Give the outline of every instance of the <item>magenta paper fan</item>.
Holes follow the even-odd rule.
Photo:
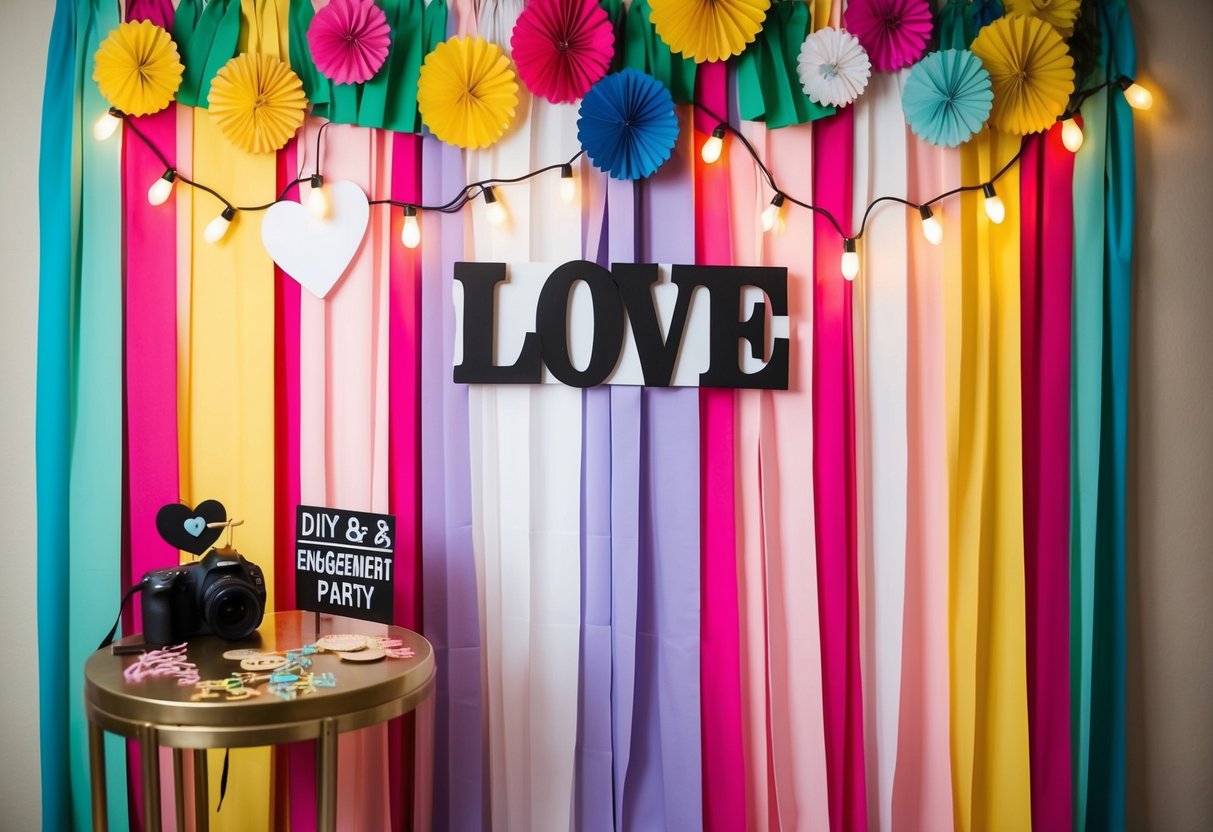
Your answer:
[[[390,48],[390,31],[384,12],[371,0],[333,0],[328,5],[316,12],[307,34],[313,60],[320,73],[337,84],[362,83],[372,78],[384,64]]]
[[[846,7],[844,18],[846,29],[856,36],[868,54],[876,71],[887,72],[899,70],[916,62],[925,52],[932,30],[933,20],[929,0],[851,0]]]
[[[531,0],[518,17],[511,38],[512,53],[520,77],[531,92],[555,103],[570,102],[582,97],[592,85],[605,75],[614,54],[614,31],[606,13],[595,0]]]

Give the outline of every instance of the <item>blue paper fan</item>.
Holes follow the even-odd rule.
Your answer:
[[[955,147],[964,142],[983,127],[990,115],[993,99],[990,76],[977,56],[968,50],[949,49],[930,54],[913,66],[906,80],[902,101],[907,122],[915,134],[928,143],[936,146]]]
[[[606,76],[594,84],[585,95],[580,106],[578,122],[578,140],[594,165],[616,179],[633,180],[650,176],[669,158],[676,142],[679,129],[671,95],[664,85],[649,75],[629,68]]]

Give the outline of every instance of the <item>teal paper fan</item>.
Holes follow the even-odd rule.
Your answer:
[[[906,80],[902,101],[907,124],[920,139],[934,146],[955,147],[965,142],[983,127],[990,115],[993,99],[990,76],[976,55],[968,50],[949,49],[932,53],[912,67]]]
[[[679,126],[671,95],[664,85],[648,74],[629,68],[601,78],[586,93],[580,106],[577,125],[580,144],[594,165],[616,179],[633,180],[650,176],[669,158],[677,140]]]

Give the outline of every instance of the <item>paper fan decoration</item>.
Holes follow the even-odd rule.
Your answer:
[[[855,35],[830,27],[825,27],[807,36],[800,49],[798,64],[798,76],[805,94],[817,104],[833,107],[843,107],[855,100],[866,89],[871,73],[871,64],[868,56]]]
[[[874,70],[884,72],[895,71],[912,64],[924,54],[932,31],[933,20],[930,6],[927,0],[850,0],[844,13],[846,29],[855,35],[868,53]]]
[[[389,52],[390,32],[385,13],[371,0],[333,0],[315,13],[307,32],[307,38],[313,60],[318,71],[336,84],[362,83],[371,79],[383,65]]]
[[[571,102],[584,95],[590,86],[604,76],[614,55],[614,31],[608,16],[595,0],[532,0],[519,15],[513,30],[511,45],[519,76],[531,92],[555,103]]]
[[[211,85],[208,100],[210,115],[227,138],[243,150],[254,153],[268,153],[282,148],[303,122],[307,101],[299,78],[286,63],[270,55],[244,53],[233,58],[219,69]]]
[[[993,98],[990,75],[976,56],[968,50],[950,49],[931,53],[911,69],[906,80],[902,98],[903,109],[908,124],[915,134],[924,141],[934,146],[955,147],[965,142],[983,127],[990,114]]]
[[[1071,35],[1080,10],[1080,0],[1006,0],[1006,12],[1012,15],[1023,15],[1037,17],[1055,27],[1064,38]]]
[[[177,48],[168,32],[148,21],[122,23],[113,30],[100,45],[95,55],[94,79],[97,83],[101,93],[112,106],[130,115],[141,116],[161,111],[172,102],[180,85],[184,69]]]
[[[771,0],[650,0],[651,12],[650,18],[656,32],[672,51],[700,63],[707,61],[719,61],[742,52],[762,28]]]
[[[588,91],[581,103],[577,125],[579,142],[594,165],[616,179],[637,179],[650,176],[669,158],[678,136],[679,127],[672,97],[667,88],[650,75],[629,68],[603,78]]]
[[[419,76],[417,100],[423,123],[443,142],[465,148],[474,149],[490,146],[502,136],[514,117],[518,103],[518,87],[515,74],[506,55],[500,47],[480,37],[454,37],[441,43],[426,57]]]
[[[971,47],[991,76],[994,96],[991,118],[992,125],[1001,131],[1023,135],[1047,130],[1065,110],[1074,88],[1073,60],[1060,34],[1051,25],[1035,17],[1016,16],[1000,18],[981,30]]]

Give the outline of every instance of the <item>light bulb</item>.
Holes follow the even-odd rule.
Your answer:
[[[701,157],[704,163],[709,164],[713,164],[720,158],[723,147],[723,139],[725,135],[725,126],[721,123],[713,131],[710,138],[706,141],[701,150]]]
[[[1121,79],[1121,86],[1125,97],[1127,101],[1133,108],[1141,110],[1147,110],[1151,108],[1153,103],[1153,97],[1151,92],[1146,88],[1130,79]]]
[[[993,183],[987,183],[983,185],[983,193],[985,196],[985,210],[989,218],[993,223],[998,224],[1002,223],[1005,219],[1006,211],[1005,206],[1000,197],[996,194]]]
[[[404,209],[404,223],[401,236],[402,242],[406,248],[413,249],[417,248],[421,240],[421,233],[417,216],[417,210],[415,206],[407,205]]]
[[[208,224],[204,232],[204,239],[209,243],[213,244],[218,242],[224,238],[236,213],[235,209],[228,205],[220,214]]]
[[[849,281],[853,281],[859,272],[860,264],[859,257],[857,250],[856,241],[852,238],[848,238],[844,240],[844,248],[841,260],[841,272],[843,277]]]
[[[483,192],[486,205],[486,211],[489,221],[494,225],[501,226],[506,222],[507,216],[504,204],[499,200],[492,186],[485,186]]]
[[[943,239],[943,228],[938,218],[934,216],[932,211],[928,205],[921,205],[919,209],[922,224],[922,228],[924,235],[930,244],[939,246]]]
[[[154,206],[162,205],[168,198],[171,194],[176,176],[175,170],[169,169],[158,179],[150,186],[147,197],[150,204]]]
[[[562,199],[567,203],[572,203],[576,195],[576,183],[571,164],[566,164],[561,166],[561,172],[560,191]]]
[[[1082,146],[1084,137],[1082,129],[1072,116],[1063,120],[1061,134],[1062,142],[1066,149],[1073,153],[1077,153]]]
[[[310,214],[317,219],[327,219],[330,213],[331,206],[328,192],[324,185],[324,178],[318,174],[311,176],[310,189],[307,200],[307,206]]]
[[[118,109],[112,108],[96,121],[93,128],[93,133],[96,140],[103,141],[109,139],[114,133],[121,122]]]
[[[770,203],[764,210],[761,216],[761,224],[764,232],[769,232],[777,227],[782,226],[782,207],[786,198],[780,193],[776,193],[773,197]]]

